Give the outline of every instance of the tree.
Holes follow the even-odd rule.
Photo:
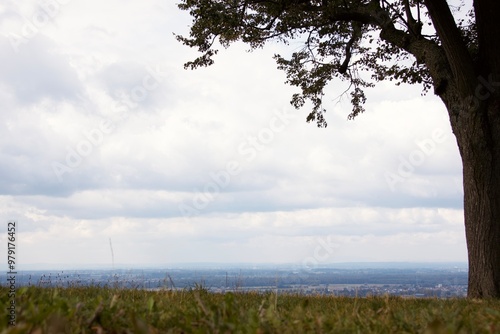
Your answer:
[[[374,86],[375,81],[390,80],[399,83],[421,84],[425,93],[432,88],[446,106],[463,164],[464,216],[469,266],[468,296],[475,298],[500,298],[500,23],[497,16],[500,11],[500,0],[474,0],[465,16],[458,19],[459,8],[450,6],[446,0],[181,0],[180,9],[189,11],[193,19],[189,37],[176,36],[186,46],[197,48],[201,56],[185,64],[186,69],[211,65],[217,52],[217,39],[224,48],[236,41],[242,41],[257,49],[270,41],[287,42],[291,40],[303,40],[303,47],[288,59],[279,55],[275,56],[279,68],[286,72],[287,83],[300,88],[300,93],[293,95],[291,102],[296,108],[302,107],[308,99],[312,104],[312,110],[307,117],[307,122],[314,121],[321,127],[327,127],[322,102],[326,85],[335,77],[349,82],[349,92],[353,109],[347,118],[352,119],[364,112],[365,90]]]

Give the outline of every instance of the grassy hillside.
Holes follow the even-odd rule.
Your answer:
[[[195,289],[188,291],[160,291],[126,290],[92,287],[78,287],[61,289],[32,287],[18,289],[16,293],[16,327],[8,327],[8,288],[0,288],[1,315],[0,333],[181,333],[500,333],[500,301],[474,301],[462,299],[449,300],[427,299],[406,299],[390,297],[356,298],[286,295],[243,293],[214,294],[202,289]]]

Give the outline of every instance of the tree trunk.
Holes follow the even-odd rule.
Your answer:
[[[479,86],[471,108],[465,112],[459,112],[456,118],[451,118],[452,127],[456,136],[463,164],[464,209],[466,238],[468,251],[469,274],[468,281],[468,298],[500,298],[500,99],[494,91],[494,85],[484,85]]]
[[[453,131],[457,139],[463,166],[464,208],[465,227],[469,266],[468,296],[472,298],[500,298],[500,81],[500,61],[498,55],[500,48],[500,41],[496,33],[500,32],[497,15],[500,5],[500,1],[482,0],[474,0],[478,36],[479,52],[473,59],[469,53],[446,0],[424,0],[441,42],[446,58],[446,63],[438,61],[436,68],[449,68],[449,74],[440,75],[433,67],[428,66],[434,81],[435,91],[447,106]],[[433,64],[434,59],[427,59],[429,64]]]

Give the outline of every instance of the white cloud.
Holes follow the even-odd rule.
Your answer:
[[[328,129],[305,123],[307,110],[294,111],[288,102],[295,89],[284,86],[285,75],[277,70],[271,55],[290,50],[277,44],[249,54],[241,43],[220,52],[213,67],[185,72],[182,65],[196,54],[176,41],[171,32],[186,33],[190,18],[172,3],[128,1],[71,1],[57,8],[57,12],[15,51],[12,47],[12,34],[22,35],[23,27],[41,10],[35,1],[19,4],[9,1],[3,14],[7,19],[0,24],[0,59],[4,65],[0,71],[0,137],[0,194],[1,220],[18,219],[20,226],[20,248],[23,263],[53,263],[110,264],[109,237],[113,240],[116,262],[126,264],[189,262],[300,262],[313,255],[320,239],[327,238],[335,245],[326,262],[361,261],[465,261],[460,160],[444,107],[434,96],[420,97],[420,88],[380,83],[368,93],[367,112],[351,122],[346,119],[351,107],[346,99],[337,104],[338,86],[330,85],[327,106]],[[191,207],[193,215],[183,216],[182,205]],[[387,173],[397,177],[388,182]]]
[[[415,208],[411,209],[361,208],[318,209],[281,212],[262,212],[207,215],[185,220],[179,218],[111,217],[104,219],[82,219],[58,215],[54,207],[44,211],[26,206],[18,208],[24,215],[19,218],[19,229],[23,235],[19,242],[24,259],[36,259],[45,263],[65,263],[63,252],[72,258],[72,263],[110,265],[108,239],[112,238],[116,263],[130,263],[130,259],[137,261],[142,257],[141,263],[148,265],[166,263],[199,262],[291,262],[301,264],[313,255],[318,245],[328,244],[332,251],[321,263],[373,260],[378,261],[425,261],[431,258],[440,261],[460,261],[464,255],[461,210]],[[98,211],[100,207],[118,205],[108,197],[78,196],[83,207],[91,207]],[[154,196],[143,193],[141,197],[146,201]],[[54,235],[64,236],[56,241]],[[55,257],[49,257],[50,253],[59,254]],[[144,252],[136,251],[145,248]],[[61,206],[65,212],[69,210]]]
[[[36,103],[44,99],[49,99],[62,100],[67,99],[72,100],[76,99],[82,88],[81,84],[74,69],[70,65],[68,59],[54,51],[55,42],[41,35],[33,39],[19,52],[14,52],[5,37],[0,37],[0,61],[3,65],[0,70],[0,79],[7,89],[14,94],[20,103]]]

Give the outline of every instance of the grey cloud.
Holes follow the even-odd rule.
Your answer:
[[[135,112],[142,111],[146,109],[171,107],[176,100],[175,98],[171,98],[174,94],[175,89],[173,83],[175,79],[171,71],[158,64],[151,64],[143,65],[135,62],[123,61],[114,63],[105,67],[96,74],[97,84],[101,86],[107,94],[118,102],[127,105],[127,108]]]
[[[76,100],[83,89],[75,70],[69,64],[69,60],[65,57],[55,52],[53,42],[42,35],[37,35],[27,43],[20,46],[17,53],[14,51],[6,37],[0,37],[0,62],[2,65],[0,68],[0,82],[3,82],[7,87],[11,88],[18,101],[24,104],[31,104],[36,103],[45,98],[56,100]]]
[[[143,67],[136,63],[128,62],[121,62],[112,64],[103,69],[98,75],[98,76],[104,85],[108,95],[113,96],[119,91],[129,91],[142,82],[143,78],[147,73]]]

